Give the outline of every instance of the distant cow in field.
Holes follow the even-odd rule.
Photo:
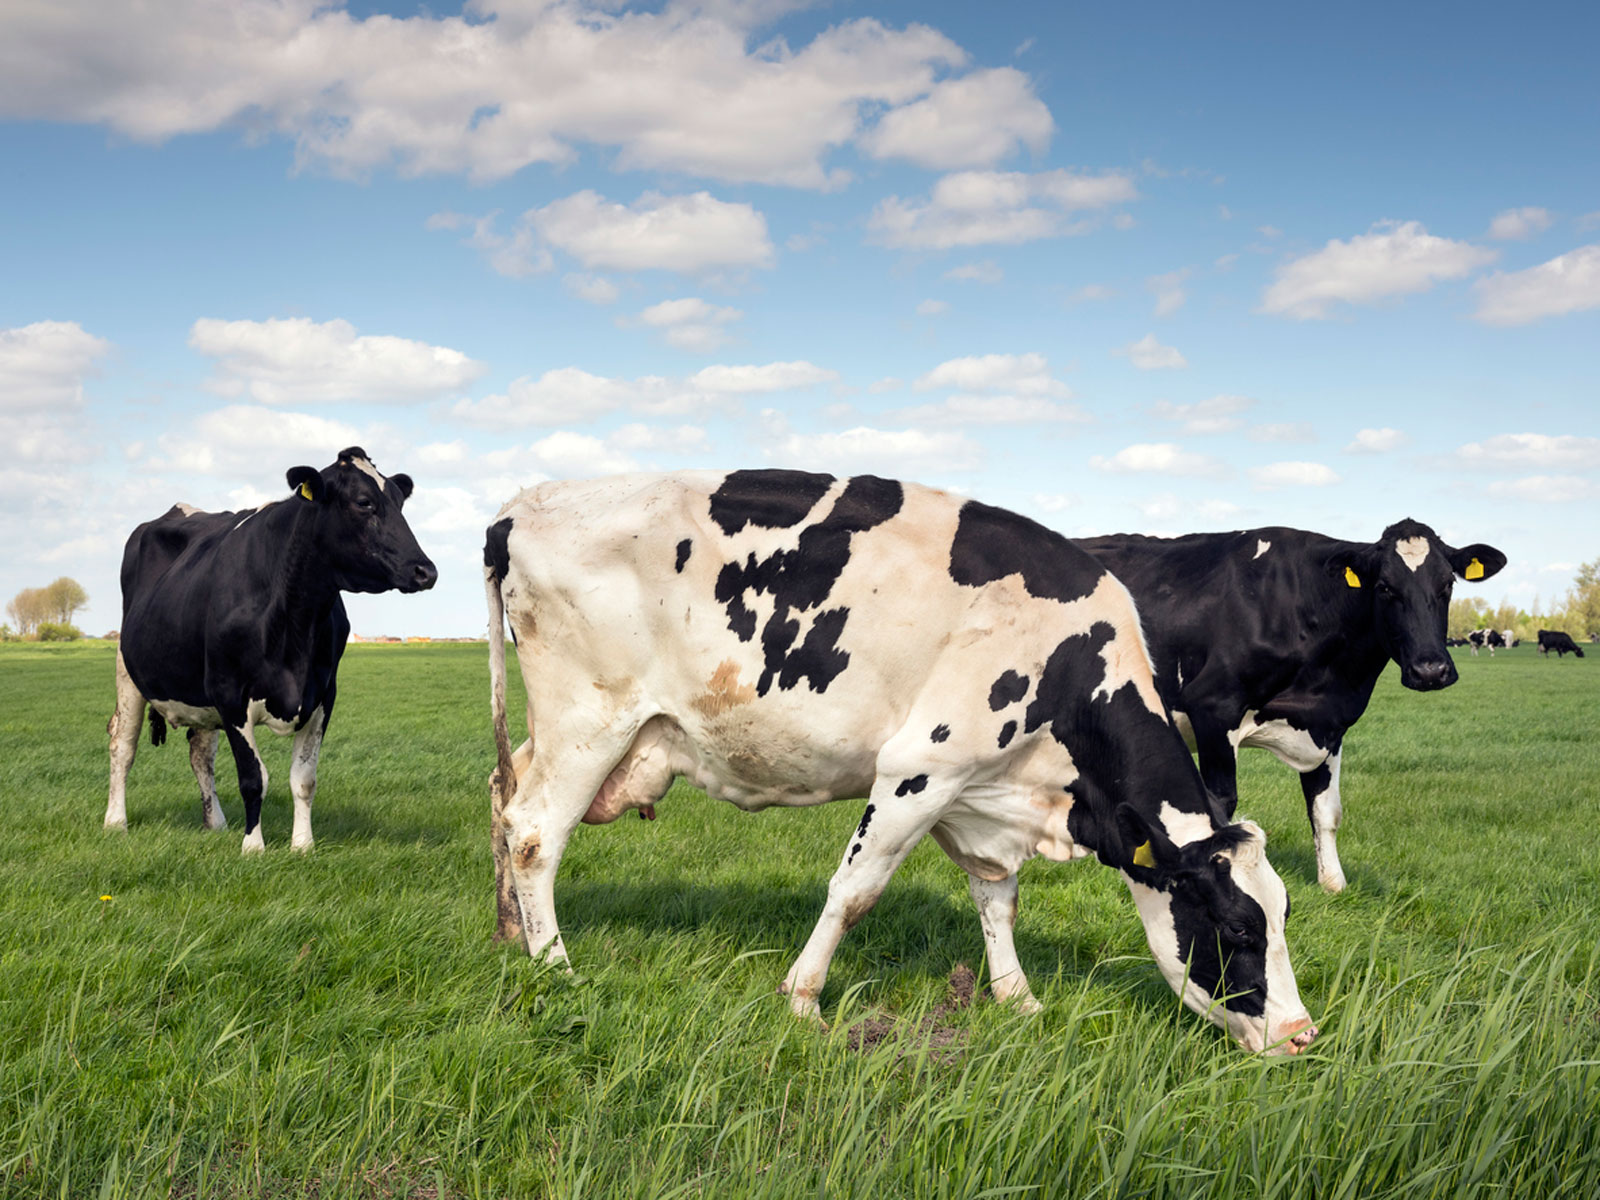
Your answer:
[[[1492,644],[1489,639],[1490,631],[1479,629],[1469,632],[1467,639],[1472,657],[1477,657],[1481,649],[1490,648],[1492,657]]]
[[[1157,686],[1198,753],[1201,777],[1232,813],[1237,803],[1237,753],[1240,746],[1263,746],[1299,773],[1314,837],[1319,883],[1331,892],[1347,883],[1337,853],[1336,834],[1342,815],[1340,776],[1342,738],[1364,712],[1380,673],[1391,660],[1399,664],[1402,685],[1423,692],[1449,687],[1458,677],[1444,643],[1452,584],[1457,577],[1479,583],[1504,567],[1505,555],[1482,543],[1456,549],[1444,543],[1428,526],[1409,519],[1390,526],[1376,543],[1356,543],[1283,527],[1170,538],[1117,535],[1076,540],[1126,583],[1140,609],[1155,661]]]
[[[350,447],[329,468],[294,467],[286,473],[291,497],[250,510],[208,513],[181,504],[135,530],[128,541],[121,570],[123,617],[116,672],[117,704],[110,725],[110,788],[105,827],[126,829],[125,791],[147,700],[153,745],[164,743],[167,725],[188,727],[189,759],[201,792],[203,823],[213,830],[227,827],[216,795],[213,763],[220,730],[233,752],[245,809],[244,852],[263,849],[259,817],[268,776],[255,747],[255,726],[294,736],[290,777],[295,806],[292,848],[308,851],[313,841],[310,818],[319,750],[336,695],[336,671],[350,631],[340,592],[418,591],[434,586],[437,568],[420,549],[400,509],[414,488],[408,475],[382,476],[359,447]]]
[[[499,933],[559,962],[567,960],[554,909],[554,877],[573,828],[637,811],[649,817],[678,774],[748,811],[867,796],[863,817],[847,841],[816,928],[781,986],[797,1015],[816,1016],[827,970],[841,937],[873,907],[902,858],[928,833],[964,871],[981,920],[994,996],[1029,1010],[1037,1006],[1013,945],[1018,866],[1038,853],[1058,861],[1092,854],[1124,875],[1161,971],[1182,999],[1249,1049],[1296,1053],[1316,1035],[1298,994],[1284,936],[1289,901],[1253,823],[1229,824],[1208,794],[1155,689],[1138,614],[1123,585],[1066,539],[1016,514],[930,489],[877,478],[756,470],[549,483],[521,492],[488,530],[485,551],[493,709],[499,763],[493,787]],[[503,628],[509,619],[527,693],[529,741],[513,752],[506,732]]]
[[[1541,655],[1546,655],[1553,650],[1558,653],[1558,658],[1562,657],[1570,651],[1580,658],[1584,657],[1584,651],[1578,646],[1567,632],[1544,630],[1537,631],[1538,650]]]
[[[1519,644],[1519,640],[1515,636],[1514,630],[1507,629],[1500,632],[1502,646],[1508,649],[1512,648]]]

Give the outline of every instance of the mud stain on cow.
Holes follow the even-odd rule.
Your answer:
[[[738,706],[750,703],[757,697],[755,687],[740,682],[740,666],[731,657],[719,664],[709,679],[705,692],[691,701],[691,706],[706,717],[717,717]]]

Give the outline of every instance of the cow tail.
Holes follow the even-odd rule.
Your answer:
[[[151,746],[160,747],[165,743],[167,736],[167,725],[165,720],[152,706],[148,714]]]
[[[488,625],[489,662],[491,681],[491,712],[496,746],[497,766],[491,781],[491,795],[494,811],[497,818],[505,803],[515,792],[515,783],[507,723],[506,698],[505,606],[501,588],[502,578],[491,566],[485,572]]]
[[[502,586],[509,568],[508,536],[512,521],[508,517],[491,526],[487,532],[484,557],[491,687],[491,708],[496,748],[497,764],[490,781],[491,817],[491,844],[495,878],[496,916],[494,940],[499,942],[518,941],[522,935],[521,913],[512,878],[504,808],[515,797],[517,785],[507,727],[506,702],[506,663],[505,644],[506,614]]]

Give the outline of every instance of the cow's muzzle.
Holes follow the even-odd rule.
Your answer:
[[[1412,690],[1423,691],[1438,690],[1452,685],[1458,677],[1456,670],[1448,659],[1418,661],[1408,669],[1402,671],[1401,683]]]
[[[422,559],[410,565],[409,569],[410,577],[408,584],[402,589],[408,592],[413,592],[431,589],[437,581],[438,572],[434,564],[429,559]]]
[[[1285,1023],[1278,1029],[1266,1049],[1268,1055],[1296,1055],[1311,1045],[1320,1032],[1308,1016]]]

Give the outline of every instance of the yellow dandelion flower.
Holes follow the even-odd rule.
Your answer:
[[[101,895],[99,899],[103,902],[107,902],[111,901],[113,897],[109,894],[104,894],[106,895]]]

